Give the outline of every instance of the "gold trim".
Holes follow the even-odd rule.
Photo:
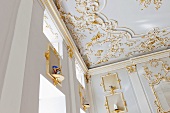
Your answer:
[[[119,78],[117,73],[111,74],[112,73],[108,73],[107,75],[102,76],[102,81],[101,85],[103,88],[105,93],[106,92],[111,92],[109,93],[114,94],[115,92],[115,90],[120,89],[121,89],[120,81],[121,81]],[[109,90],[106,90],[104,78],[108,76],[116,76],[117,80],[116,80],[112,82],[116,82],[119,86],[119,88],[115,88],[115,86],[111,87],[112,88],[108,91]]]
[[[73,54],[74,54],[71,48],[69,47],[71,46],[67,46],[67,48],[68,54],[70,58],[73,58]]]
[[[49,43],[47,52],[45,52],[46,64],[46,72],[48,76],[52,79],[54,86],[59,85],[61,86],[61,82],[64,80],[64,76],[62,75],[61,60],[59,55],[55,48],[53,47],[52,47]],[[49,72],[50,68],[50,53],[51,49],[55,55],[59,60],[58,64],[59,62],[59,67],[61,70],[61,74],[56,74],[54,75]]]
[[[85,80],[87,84],[91,82],[91,75],[85,74],[84,73]]]
[[[123,93],[122,92],[120,93],[114,93],[121,96],[121,99],[123,102],[124,107],[123,105],[124,109],[124,111],[118,110],[120,111],[111,111],[109,106],[108,103],[108,98],[106,97],[112,96],[114,95],[109,95],[105,97],[106,101],[105,104],[106,108],[109,113],[124,113],[128,112],[127,107],[126,101],[125,101]]]
[[[136,72],[136,64],[132,64],[134,65],[127,66],[126,68],[129,74],[132,73]]]
[[[88,74],[92,75],[91,76],[101,73],[103,73],[115,70],[126,68],[127,66],[141,63],[149,61],[151,59],[157,59],[161,58],[168,57],[170,56],[170,49],[166,49],[168,50],[164,50],[157,52],[156,52],[149,54],[144,55],[132,58],[124,61],[118,62],[103,66],[91,69],[88,70]]]
[[[79,89],[80,103],[82,108],[85,112],[90,106],[90,105],[85,103],[86,100],[84,96],[85,95],[85,91],[84,87],[80,84],[79,85]],[[84,95],[83,96],[83,94],[84,94]]]

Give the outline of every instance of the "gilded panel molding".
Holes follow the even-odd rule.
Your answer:
[[[121,80],[119,78],[117,73],[109,73],[103,76],[101,76],[102,81],[101,86],[103,87],[104,91],[106,94],[105,98],[106,98],[105,106],[107,111],[109,112],[107,113],[122,113],[127,112],[127,106],[122,90],[121,92],[122,87],[121,89],[121,83],[120,85]]]
[[[118,78],[118,74],[116,73],[111,74],[113,73],[111,73],[109,73],[103,76],[102,77],[102,81],[100,85],[103,87],[105,93],[106,92],[111,92],[109,93],[114,94],[117,89],[121,89],[121,85],[120,84],[121,80]],[[106,85],[106,83],[107,85],[109,81],[109,84],[111,79],[113,84],[114,83],[115,86],[109,86],[109,90],[106,89],[108,89]]]
[[[166,60],[160,59],[153,59],[148,62],[145,63],[143,67],[143,69],[145,73],[143,74],[144,76],[148,81],[152,91],[155,97],[155,102],[154,102],[157,107],[157,113],[166,113],[170,112],[170,107],[169,110],[165,110],[163,107],[160,99],[157,92],[156,91],[155,87],[157,86],[157,87],[162,83],[166,82],[170,82],[170,66],[169,64],[170,60],[168,57]],[[153,69],[155,70],[157,71],[153,71]]]
[[[50,45],[48,45],[48,49],[46,53],[45,51],[46,65],[46,72],[49,77],[53,80],[53,83],[56,87],[56,85],[60,85],[60,87],[63,80],[64,80],[64,76],[62,74],[62,68],[60,60],[60,57],[55,48],[54,48]]]
[[[123,93],[116,93],[116,95],[120,95],[120,98],[118,98],[122,101],[123,105],[123,110],[120,109],[114,110],[112,112],[111,108],[111,104],[110,106],[109,101],[112,101],[107,98],[110,96],[112,95],[110,95],[105,97],[106,98],[105,105],[106,109],[108,112],[109,113],[124,113],[128,112],[127,105],[126,101],[125,101]],[[113,101],[114,101],[114,100],[113,99]],[[113,105],[112,106],[113,108]]]

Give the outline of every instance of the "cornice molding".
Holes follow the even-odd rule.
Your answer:
[[[138,64],[141,63],[146,62],[153,59],[158,59],[170,56],[170,49],[166,49],[168,50],[164,50],[157,52],[149,54],[136,57],[130,59],[134,64]]]
[[[57,28],[59,31],[61,35],[66,43],[70,48],[73,51],[74,55],[74,56],[77,60],[81,66],[84,72],[86,73],[88,70],[88,69],[78,50],[68,30],[67,31],[67,26],[66,28],[65,24],[62,19],[55,5],[53,0],[41,0],[48,12],[50,12],[51,15],[54,20],[55,23]]]
[[[170,56],[170,49],[166,49],[168,50],[164,50],[157,52],[149,54],[136,57],[132,58],[131,59],[120,62],[115,63],[99,67],[91,69],[89,69],[88,74],[93,75],[99,74],[100,73],[104,73],[110,71],[112,71],[128,67],[128,66],[141,63],[146,62],[153,59],[158,59]]]

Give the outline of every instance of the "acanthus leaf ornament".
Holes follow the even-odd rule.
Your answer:
[[[50,51],[46,52],[45,51],[45,56],[46,60],[49,60],[50,55],[49,52]]]
[[[70,58],[73,58],[73,54],[74,54],[71,48],[69,47],[71,46],[67,46],[67,48],[68,54]]]
[[[86,74],[84,75],[86,83],[90,83],[91,79],[91,75]]]
[[[126,68],[128,72],[128,73],[132,73],[136,72],[136,65],[135,64],[133,65],[127,66]]]

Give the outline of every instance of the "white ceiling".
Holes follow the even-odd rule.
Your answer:
[[[56,0],[57,5],[61,15],[81,54],[88,67],[91,68],[120,61],[136,56],[160,50],[167,49],[170,44],[170,22],[169,24],[170,16],[170,10],[169,3],[170,5],[170,0],[162,0],[162,4],[158,10],[154,7],[156,6],[153,2],[148,5],[144,9],[144,3],[140,5],[140,0],[79,0]]]

